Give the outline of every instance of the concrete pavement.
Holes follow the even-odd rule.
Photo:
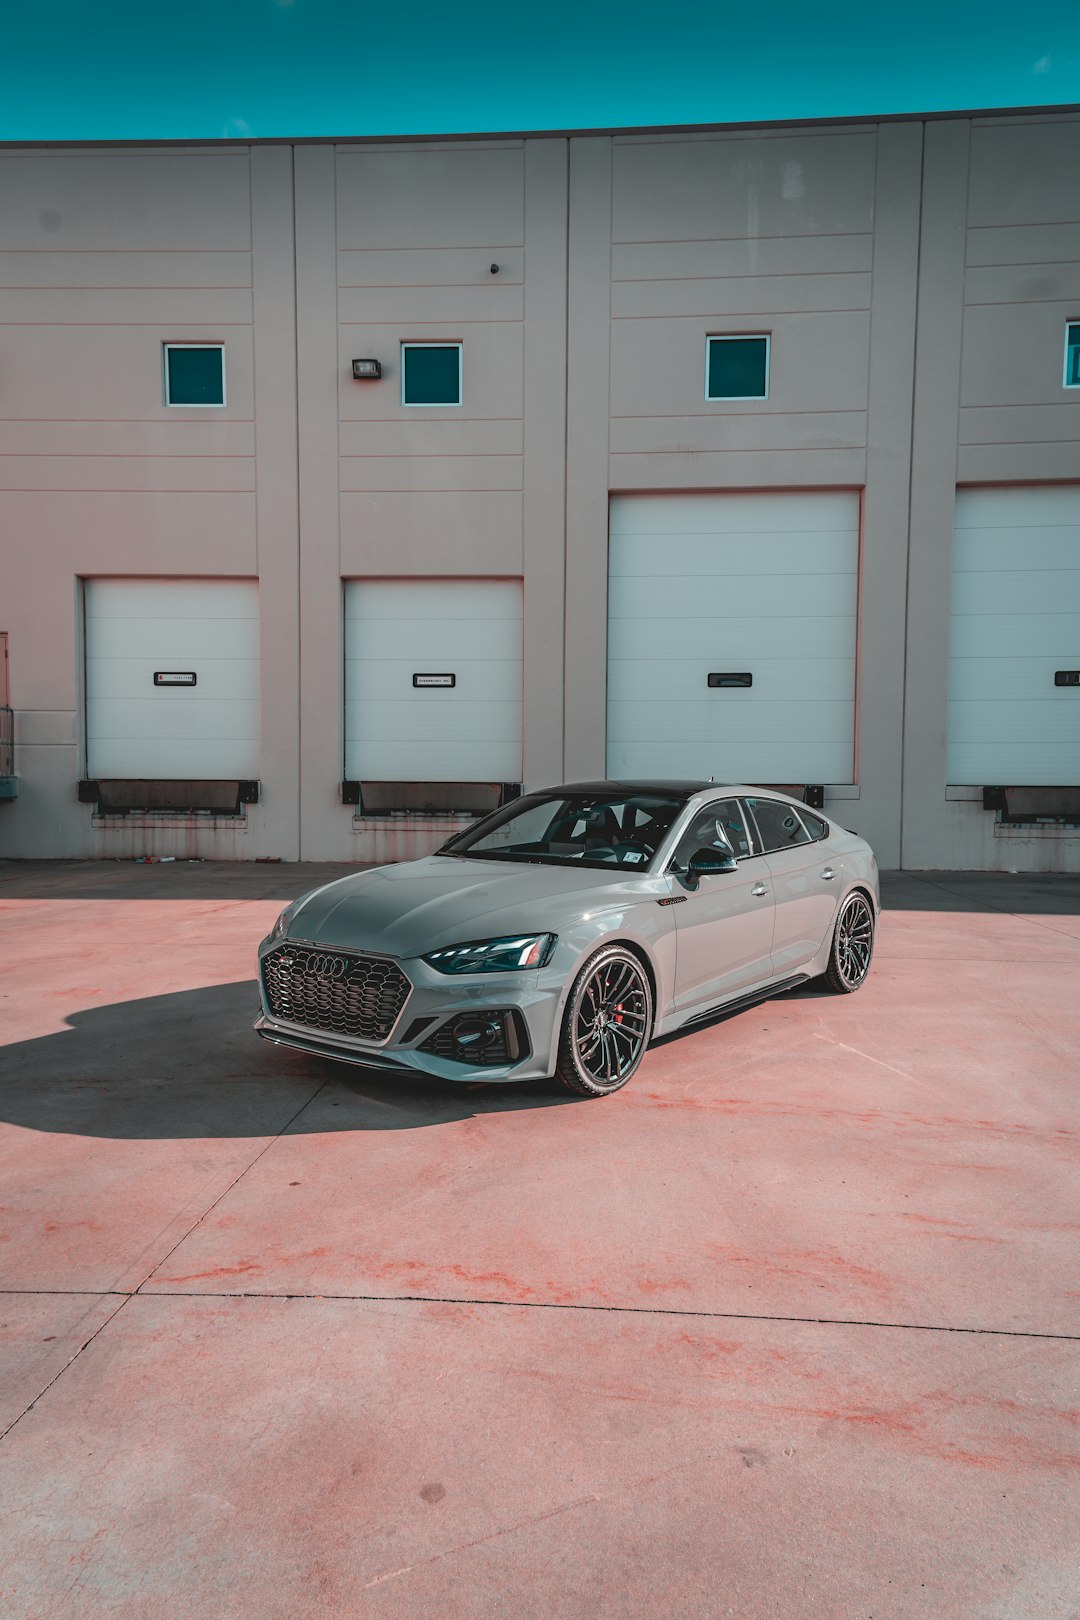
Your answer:
[[[0,1429],[0,1613],[15,1620],[409,1617],[733,1616],[738,1620],[1076,1620],[1080,1615],[1080,1123],[1080,879],[949,874],[891,877],[874,971],[859,995],[838,999],[812,986],[655,1047],[627,1090],[593,1103],[540,1087],[469,1088],[385,1078],[262,1046],[251,1032],[253,947],[284,901],[335,871],[291,866],[0,863]]]

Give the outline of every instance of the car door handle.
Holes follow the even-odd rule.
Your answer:
[[[821,879],[826,881],[833,880],[836,875],[834,869],[827,866],[820,874]]]
[[[767,887],[762,883],[758,883],[752,887],[750,893],[754,896],[759,897],[767,895],[768,891]]]

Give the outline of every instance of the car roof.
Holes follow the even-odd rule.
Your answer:
[[[550,793],[587,794],[596,796],[638,794],[661,794],[688,799],[698,793],[716,785],[705,781],[652,779],[646,780],[618,780],[606,779],[558,784],[546,789],[534,790],[544,794]]]

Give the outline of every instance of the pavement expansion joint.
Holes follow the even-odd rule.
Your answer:
[[[330,1082],[324,1079],[296,1110],[277,1132],[268,1138],[261,1149],[207,1207],[203,1209],[196,1220],[156,1262],[142,1282],[130,1293],[138,1294],[175,1252],[254,1167],[262,1158],[285,1134],[300,1116],[317,1098]]]
[[[131,1294],[126,1294],[121,1297],[116,1309],[111,1312],[73,1353],[65,1363],[37,1394],[0,1432],[0,1442],[6,1439],[19,1422],[27,1415],[79,1358],[93,1341],[113,1322],[131,1298]],[[4,1290],[5,1293],[23,1292],[14,1290]]]
[[[1038,1330],[849,1318],[660,1307],[453,1296],[277,1291],[205,1291],[147,1288],[144,1283],[137,1289],[120,1294],[122,1298],[237,1300],[298,1300],[393,1304],[430,1304],[511,1309],[731,1321],[769,1322],[983,1336],[1070,1342],[1080,1342],[1080,1334]],[[116,1290],[60,1290],[0,1289],[0,1298],[5,1294],[80,1294],[91,1292],[99,1296],[122,1293]]]
[[[141,1284],[133,1290],[0,1290],[0,1294],[7,1293],[47,1294],[68,1292],[75,1294],[97,1293],[106,1297],[119,1297],[118,1305],[39,1392],[0,1433],[1,1442],[21,1420],[48,1392],[106,1327],[113,1321],[130,1299],[136,1297],[155,1273],[236,1185],[280,1138],[329,1083],[323,1080],[277,1133],[276,1133],[211,1204],[207,1207],[169,1250],[155,1264]]]

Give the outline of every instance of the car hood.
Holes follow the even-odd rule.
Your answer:
[[[559,933],[596,910],[625,909],[664,889],[665,880],[642,873],[630,877],[624,872],[433,856],[358,873],[318,889],[303,899],[289,924],[288,937],[330,945],[371,950],[406,958],[455,943],[526,931]]]

